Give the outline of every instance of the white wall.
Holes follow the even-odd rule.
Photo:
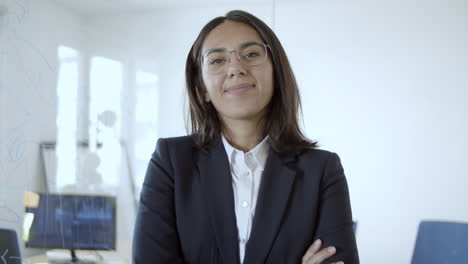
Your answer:
[[[297,75],[303,97],[306,131],[309,136],[319,139],[325,149],[333,150],[341,156],[349,182],[354,216],[359,222],[357,238],[362,263],[409,263],[414,245],[418,223],[423,219],[442,219],[468,222],[466,186],[468,186],[468,165],[464,161],[466,156],[468,127],[468,44],[468,12],[465,1],[430,1],[316,1],[309,3],[280,4],[277,15],[277,34],[284,44]]]
[[[58,47],[62,45],[77,50],[79,54],[79,96],[77,104],[80,110],[78,118],[79,125],[78,138],[82,139],[87,137],[88,108],[88,75],[89,65],[85,62],[89,57],[87,37],[89,29],[83,22],[84,18],[77,13],[61,7],[50,1],[13,0],[0,2],[0,6],[6,6],[7,12],[3,15],[0,30],[0,104],[1,116],[0,126],[0,227],[16,229],[19,237],[23,258],[38,254],[44,251],[25,248],[21,242],[24,208],[22,203],[24,191],[46,192],[44,169],[41,160],[39,145],[42,141],[57,141],[57,79],[59,71]],[[126,163],[122,162],[117,204],[117,251],[123,255],[126,262],[130,262],[131,237],[134,218],[134,204],[129,191],[130,182],[126,173]]]
[[[59,45],[64,45],[78,50],[81,46],[82,37],[80,23],[78,17],[69,11],[57,7],[46,1],[5,1],[1,3],[9,9],[4,17],[0,38],[0,51],[3,62],[0,75],[2,83],[1,91],[2,98],[0,130],[0,226],[16,229],[20,237],[22,233],[22,218],[24,210],[22,199],[24,190],[37,191],[45,191],[43,168],[40,162],[39,143],[43,141],[54,141],[56,136],[56,109],[57,105],[56,94],[57,70],[57,50]],[[38,252],[30,249],[22,249],[23,255],[28,256]]]

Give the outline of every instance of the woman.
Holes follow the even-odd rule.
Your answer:
[[[224,17],[215,18],[204,27],[190,50],[186,65],[186,84],[190,102],[191,136],[159,139],[151,159],[143,186],[133,242],[133,263],[244,263],[248,264],[267,263],[339,263],[354,264],[359,262],[353,229],[347,182],[338,156],[334,153],[317,149],[317,142],[311,142],[304,137],[298,125],[298,112],[300,108],[299,92],[289,63],[281,44],[268,26],[251,14],[241,11],[231,11]]]

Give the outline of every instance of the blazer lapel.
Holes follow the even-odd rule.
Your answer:
[[[201,151],[198,164],[201,182],[201,188],[205,198],[205,201],[209,209],[209,214],[215,235],[216,241],[219,247],[222,259],[224,264],[233,263],[240,264],[238,234],[234,206],[234,198],[232,186],[232,180],[229,161],[221,140],[218,145],[210,149]]]
[[[282,156],[270,149],[270,150],[262,177],[258,197],[255,214],[249,240],[247,242],[244,260],[244,264],[264,263],[279,229],[292,190],[296,172],[291,165],[286,164],[294,160],[294,155],[286,155]]]

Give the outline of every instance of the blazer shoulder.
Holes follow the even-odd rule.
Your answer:
[[[298,166],[306,168],[315,167],[326,169],[327,168],[337,168],[341,167],[341,159],[337,153],[328,150],[320,149],[308,149],[300,154],[297,158]]]
[[[316,149],[310,149],[306,150],[299,155],[299,159],[303,159],[310,160],[310,159],[315,160],[326,161],[335,155],[338,156],[337,154],[333,152],[328,150],[315,148]]]
[[[169,148],[175,148],[182,147],[193,146],[194,142],[193,136],[189,135],[185,135],[187,136],[168,137],[164,138],[159,138],[158,142],[159,141],[165,141]]]
[[[163,155],[170,159],[176,162],[178,160],[186,160],[189,158],[191,158],[194,152],[194,141],[192,135],[187,136],[169,137],[163,138],[159,138],[157,144],[156,148],[158,152],[164,152],[160,155]]]

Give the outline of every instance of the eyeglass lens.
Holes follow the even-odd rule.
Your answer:
[[[248,66],[254,66],[262,64],[266,58],[266,50],[265,46],[259,43],[255,42],[249,42],[240,45],[237,50],[238,57],[242,63]],[[230,60],[231,56],[231,52],[229,52],[225,49],[214,49],[207,52],[207,53],[203,58],[203,62],[205,69],[209,72],[218,72],[224,69]]]

